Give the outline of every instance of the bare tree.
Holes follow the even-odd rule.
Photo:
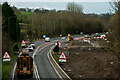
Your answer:
[[[109,39],[113,42],[111,44],[113,45],[109,47],[112,47],[114,51],[118,54],[119,60],[120,58],[120,53],[119,55],[120,51],[119,49],[120,47],[120,30],[119,32],[120,28],[120,1],[119,0],[115,0],[112,2],[110,2],[111,7],[115,10],[115,13],[111,18],[109,22],[109,28],[111,29],[111,33]],[[113,39],[113,37],[114,37],[114,38]]]
[[[67,11],[71,12],[82,13],[83,11],[83,7],[80,5],[73,2],[74,3],[68,3],[67,6]]]
[[[118,10],[119,4],[118,5],[119,0],[113,0],[113,2],[109,2],[109,3],[112,8],[114,12]]]

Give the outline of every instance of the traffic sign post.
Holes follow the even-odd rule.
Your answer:
[[[57,43],[59,43],[60,47],[62,45],[60,41],[57,41]]]
[[[60,37],[62,37],[62,34],[60,34]]]
[[[25,46],[26,45],[24,39],[21,44],[21,46]]]
[[[46,35],[43,35],[43,38],[46,38]]]
[[[4,56],[3,57],[3,61],[11,61],[11,58],[9,54],[7,53],[9,52],[5,52]]]
[[[66,57],[64,52],[63,51],[59,57],[59,62],[66,62],[67,57]]]
[[[59,62],[66,62],[66,59],[59,59]]]
[[[60,49],[62,46],[61,42],[59,41],[57,41],[57,44],[60,44],[58,45]]]

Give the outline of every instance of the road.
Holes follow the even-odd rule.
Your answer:
[[[47,55],[49,51],[52,46],[56,41],[57,40],[52,40],[51,43],[54,43],[44,47],[37,52],[34,57],[34,62],[37,69],[38,74],[41,80],[42,79],[47,79],[45,78],[49,79],[47,78],[51,79],[55,78],[53,79],[57,78],[58,79],[59,78],[57,74],[54,70],[49,61],[47,57]],[[29,53],[29,56],[33,56],[33,54],[37,48],[38,47],[43,44],[45,44],[45,42],[43,41],[36,41],[35,44],[36,42],[36,47],[34,51]],[[31,80],[37,79],[36,78],[36,72],[34,68],[33,76]],[[15,68],[14,74],[16,75],[16,69]],[[17,78],[15,75],[14,79],[18,79]]]
[[[45,42],[43,41],[35,41],[36,47],[34,51],[33,52],[29,52],[29,56],[33,57],[32,56],[33,54],[37,48],[38,47],[43,44],[45,44]],[[14,75],[15,73],[14,79],[17,79],[16,75],[17,71],[15,68]],[[33,75],[33,79],[37,78],[35,76],[35,71],[34,69]]]
[[[35,57],[35,62],[38,68],[39,75],[41,79],[45,78],[43,79],[48,78],[60,78],[58,76],[52,67],[48,60],[47,55],[47,54],[52,46],[53,45],[50,45],[46,47],[38,52],[38,53]]]

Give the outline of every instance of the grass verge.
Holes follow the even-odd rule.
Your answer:
[[[5,80],[3,79],[8,79],[10,70],[13,64],[17,57],[17,54],[14,54],[13,48],[15,44],[11,45],[9,52],[11,52],[9,54],[11,57],[11,61],[9,62],[2,62],[2,79]],[[21,43],[22,42],[18,42],[18,47],[21,48],[21,45],[20,47]]]
[[[67,60],[69,59],[68,55],[69,57],[69,53],[70,52],[66,51],[59,50],[59,52],[53,52],[52,57],[53,55],[53,57],[57,63],[61,63],[59,61],[59,57],[62,51],[63,53],[64,51],[66,58],[67,56]]]
[[[58,64],[59,62],[59,54],[58,53],[60,52],[54,52],[53,55],[53,57]]]

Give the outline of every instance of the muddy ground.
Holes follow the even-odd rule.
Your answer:
[[[71,46],[68,47],[70,48],[65,48],[66,51],[69,51],[69,55],[70,54],[68,58],[66,63],[61,63],[60,65],[63,69],[70,77],[74,79],[77,78],[118,78],[118,59],[115,53],[109,51],[101,47],[94,47],[88,43],[85,43],[77,41],[78,42],[72,42]],[[76,47],[71,47],[73,46],[78,46]],[[82,45],[84,46],[86,47],[82,47]]]

